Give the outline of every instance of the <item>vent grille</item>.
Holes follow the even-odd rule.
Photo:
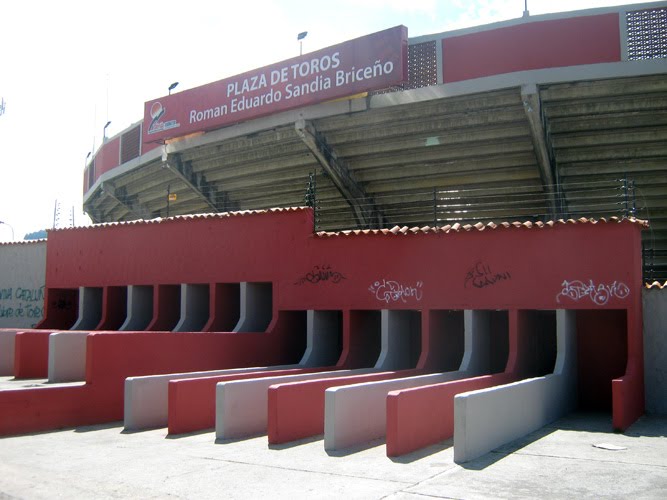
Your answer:
[[[408,45],[408,82],[402,85],[390,88],[372,92],[371,94],[380,94],[403,90],[420,88],[428,86],[437,85],[438,81],[437,62],[436,41],[430,41],[421,43]]]
[[[141,126],[139,125],[123,134],[122,133],[120,146],[121,164],[122,164],[140,156],[141,130]]]
[[[628,60],[644,60],[662,58],[667,58],[667,8],[658,8],[645,10],[626,12],[627,28]]]

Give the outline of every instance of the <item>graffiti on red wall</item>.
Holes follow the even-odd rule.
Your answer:
[[[295,285],[302,285],[306,283],[316,284],[327,281],[337,284],[346,279],[346,277],[341,273],[332,269],[330,265],[326,264],[321,266],[315,265],[311,271],[307,273],[296,282]]]
[[[464,288],[467,288],[469,284],[476,288],[484,288],[495,284],[500,281],[506,280],[510,280],[511,276],[509,272],[492,272],[490,266],[480,261],[478,262],[467,272],[464,283]]]
[[[419,281],[413,286],[403,284],[393,280],[384,280],[374,282],[368,289],[374,295],[376,299],[387,303],[400,301],[406,303],[410,300],[421,301],[422,297],[422,290],[423,282]]]
[[[610,286],[602,283],[596,285],[591,279],[587,284],[579,280],[571,281],[564,280],[562,284],[562,289],[556,297],[556,301],[560,303],[560,298],[565,297],[577,302],[582,299],[589,298],[594,304],[602,306],[606,304],[613,296],[623,300],[630,295],[630,291],[627,285],[621,282],[614,281]]]

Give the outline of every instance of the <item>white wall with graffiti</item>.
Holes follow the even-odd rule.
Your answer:
[[[21,243],[0,244],[0,328],[30,328],[37,324],[43,317],[46,252],[46,240]]]

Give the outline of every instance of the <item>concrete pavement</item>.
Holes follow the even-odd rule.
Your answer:
[[[667,498],[667,417],[644,417],[624,434],[612,434],[610,415],[573,414],[545,428],[462,466],[453,463],[451,441],[393,460],[386,457],[383,441],[375,441],[363,447],[325,453],[321,437],[268,448],[266,436],[215,443],[214,431],[167,439],[165,429],[131,433],[123,432],[121,423],[80,428],[22,436],[0,438],[0,499],[181,498],[347,498],[415,500],[429,498]]]

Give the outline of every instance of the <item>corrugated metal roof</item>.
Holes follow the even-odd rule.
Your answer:
[[[651,283],[645,283],[644,285],[646,289],[658,289],[662,290],[667,288],[667,280],[663,283],[657,282],[659,281],[655,281]]]
[[[640,219],[632,218],[626,218],[612,217],[596,219],[591,218],[569,219],[568,220],[560,219],[554,221],[540,222],[505,222],[497,223],[491,222],[484,224],[480,222],[475,224],[460,224],[448,225],[440,227],[432,227],[428,226],[418,227],[396,226],[390,229],[368,230],[353,230],[333,232],[319,232],[315,234],[320,237],[327,237],[361,235],[373,234],[390,235],[401,235],[425,233],[446,233],[478,230],[478,231],[513,228],[540,229],[559,225],[572,224],[624,223],[625,222],[639,225],[644,228],[649,227],[648,222]]]

